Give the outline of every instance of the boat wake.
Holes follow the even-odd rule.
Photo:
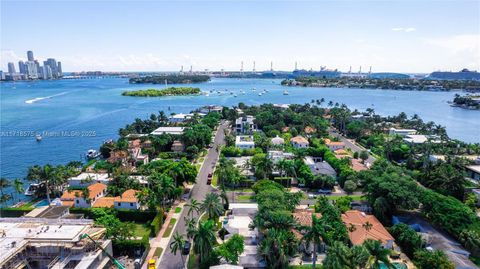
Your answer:
[[[26,99],[25,103],[30,104],[46,99],[51,99],[51,98],[67,94],[69,92],[63,92],[61,93],[45,97],[38,97],[33,99],[27,100]]]

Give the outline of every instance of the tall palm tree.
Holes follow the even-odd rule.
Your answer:
[[[12,196],[8,194],[4,193],[4,190],[12,185],[11,184],[7,179],[2,177],[1,179],[0,177],[0,204],[4,204],[9,200],[13,197]]]
[[[50,196],[51,188],[56,186],[60,186],[64,184],[66,180],[66,178],[61,177],[61,175],[56,167],[47,164],[42,167],[37,165],[30,167],[28,172],[27,179],[30,180],[35,180],[39,183],[45,183],[45,194],[49,204],[51,201]]]
[[[325,269],[339,269],[350,268],[349,265],[349,249],[346,245],[339,241],[335,241],[332,245],[328,247],[327,254],[325,260],[323,261],[323,265]]]
[[[189,204],[185,205],[190,209],[188,209],[187,214],[188,216],[192,217],[194,211],[198,216],[198,214],[200,210],[201,205],[197,200],[192,198]]]
[[[214,222],[211,220],[207,220],[209,221],[200,222],[198,227],[195,231],[193,235],[193,241],[194,245],[193,248],[195,253],[199,256],[199,260],[201,265],[205,265],[205,261],[206,263],[210,257],[211,252],[215,243],[215,235],[213,230]]]
[[[201,206],[201,210],[206,212],[208,216],[209,220],[217,220],[224,213],[224,209],[222,203],[221,203],[219,195],[215,193],[208,193],[203,201]]]
[[[313,254],[312,267],[315,268],[317,259],[317,246],[318,246],[323,243],[323,239],[326,235],[327,231],[326,227],[326,223],[323,222],[313,214],[312,215],[312,225],[309,227],[305,227],[303,228],[307,231],[306,232],[303,237],[303,239],[306,243],[307,246],[313,243]]]
[[[177,251],[179,251],[182,259],[183,267],[184,269],[185,267],[185,263],[182,251],[185,245],[185,241],[184,237],[177,232],[173,235],[173,240],[169,245],[171,253],[173,253],[175,256],[177,253]]]
[[[185,220],[185,224],[187,233],[187,238],[189,239],[193,238],[194,233],[195,235],[197,220],[193,218],[189,218],[185,217],[184,220]]]
[[[384,263],[388,268],[394,268],[389,259],[390,250],[388,249],[383,248],[380,242],[380,241],[368,239],[363,244],[364,246],[370,254],[365,268],[368,269],[379,269],[380,267],[380,262]]]
[[[259,253],[265,260],[267,264],[267,268],[283,269],[287,268],[289,262],[288,258],[296,252],[297,246],[293,243],[294,239],[291,231],[280,229],[272,228],[267,231],[264,238],[261,242],[259,246]]]

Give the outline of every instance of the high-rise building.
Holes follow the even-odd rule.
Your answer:
[[[40,62],[39,64],[38,60],[34,60],[36,67],[37,73],[37,77],[41,78],[42,77],[41,72],[42,70],[41,69]]]
[[[49,66],[45,64],[44,63],[43,70],[43,79],[52,79],[52,71],[50,67],[51,66]]]
[[[27,57],[28,61],[34,61],[34,58],[33,51],[27,51]]]
[[[38,77],[37,65],[36,65],[34,61],[28,61],[25,63],[26,67],[26,74],[28,79],[37,79]]]
[[[58,68],[56,60],[53,58],[48,58],[46,62],[44,62],[44,64],[45,66],[45,63],[50,67],[52,72],[53,78],[58,78]]]
[[[22,74],[26,74],[26,66],[24,62],[23,61],[19,61],[18,63],[19,67],[19,72]]]
[[[8,65],[8,73],[11,73],[9,74],[14,75],[16,73],[15,66],[13,62],[9,62]]]
[[[57,68],[58,76],[61,77],[63,76],[62,66],[60,61],[58,61],[57,64]]]

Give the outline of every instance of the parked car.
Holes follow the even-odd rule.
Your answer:
[[[315,199],[318,197],[314,194],[308,194],[308,198],[311,199]]]
[[[333,192],[329,189],[322,189],[318,190],[318,193],[324,195],[328,195],[332,193]]]
[[[212,172],[211,174],[210,172],[207,177],[207,178],[211,179],[213,176]]]
[[[212,179],[210,178],[208,178],[207,181],[207,185],[211,185],[211,183]]]
[[[182,255],[189,255],[190,250],[191,246],[191,245],[190,241],[186,241],[183,248],[182,253]]]

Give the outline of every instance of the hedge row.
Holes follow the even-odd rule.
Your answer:
[[[23,208],[0,208],[0,217],[10,217],[14,218],[21,217],[33,210],[33,208],[27,208],[29,209]]]
[[[163,213],[164,212],[158,212],[154,219],[150,222],[151,234],[152,236],[156,236],[160,230],[163,224],[165,217]]]
[[[139,222],[144,223],[152,221],[157,215],[157,212],[153,211],[128,210],[126,209],[111,209],[115,211],[117,217],[122,221],[128,221]],[[92,208],[70,208],[70,213],[75,214],[82,214],[87,218],[93,218]]]

